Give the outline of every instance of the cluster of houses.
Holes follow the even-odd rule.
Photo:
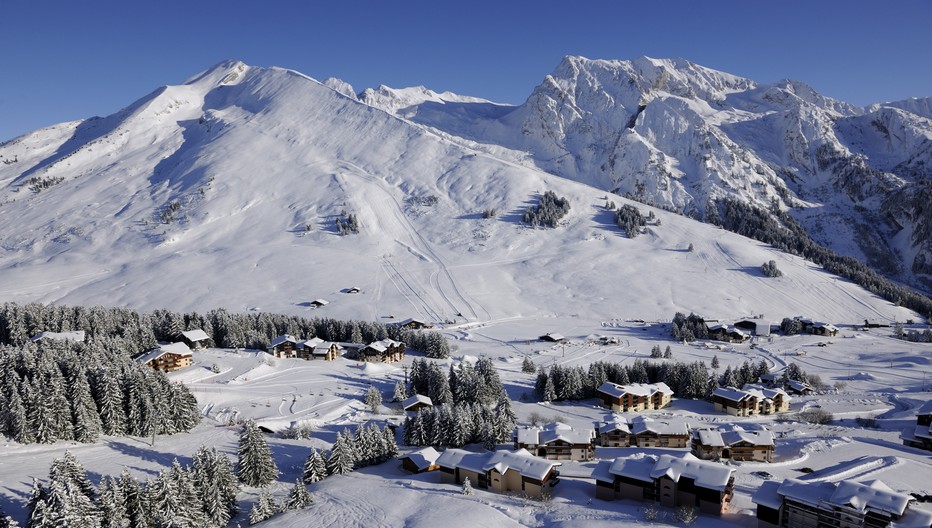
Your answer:
[[[710,340],[739,343],[746,341],[752,337],[769,337],[774,331],[779,330],[779,324],[773,324],[770,320],[749,318],[732,322],[706,321],[706,326]],[[839,330],[835,325],[801,317],[795,317],[801,328],[801,332],[815,335],[830,336],[836,336]]]
[[[288,334],[283,334],[275,337],[267,347],[267,352],[277,358],[297,358],[307,360],[321,359],[326,360],[332,360],[344,355],[353,360],[365,362],[394,362],[404,360],[406,344],[389,339],[385,339],[364,345],[351,343],[340,343],[325,341],[317,337],[306,340],[299,340]]]

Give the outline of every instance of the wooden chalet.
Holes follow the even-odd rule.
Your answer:
[[[602,400],[602,405],[614,411],[619,412],[639,411],[659,409],[668,406],[672,399],[673,391],[663,382],[651,384],[636,384],[621,385],[605,382],[597,390],[597,396]]]
[[[30,338],[30,341],[36,343],[44,340],[53,341],[67,341],[80,343],[85,341],[85,331],[50,332],[42,332]]]
[[[932,399],[921,406],[917,412],[917,421],[916,426],[903,431],[901,435],[904,445],[928,450],[932,450]]]
[[[187,346],[193,350],[207,348],[210,342],[210,338],[204,330],[200,329],[191,330],[182,332],[182,340]]]
[[[513,452],[502,450],[480,453],[474,453],[459,449],[450,448],[444,451],[437,460],[441,483],[460,484],[468,477],[473,487],[501,492],[519,492],[531,498],[541,498],[546,490],[559,482],[557,467],[562,463],[535,457],[523,448]]]
[[[708,339],[733,343],[741,343],[749,339],[750,334],[734,326],[730,326],[722,324],[716,324],[708,327]]]
[[[746,386],[744,390],[731,387],[719,387],[712,394],[712,402],[716,411],[738,416],[768,415],[789,411],[791,398],[784,390],[777,388],[769,388]]]
[[[412,330],[428,329],[433,327],[433,325],[423,320],[418,319],[414,318],[406,318],[406,319],[396,322],[393,325],[397,327]]]
[[[157,348],[150,351],[136,358],[137,361],[151,368],[165,372],[172,372],[192,365],[193,361],[193,354],[190,348],[183,342],[174,343],[161,345]]]
[[[369,344],[357,350],[355,360],[366,362],[383,362],[388,363],[403,360],[405,356],[405,343],[400,342],[389,339],[384,339]]]
[[[932,527],[932,512],[909,507],[914,503],[912,495],[895,491],[880,480],[858,482],[851,480],[843,480],[839,482],[805,481],[789,478],[779,482],[765,480],[752,497],[752,502],[757,506],[756,513],[759,528],[791,527],[796,528],[814,528],[833,527],[854,528],[858,527],[877,528],[890,526],[905,527]]]
[[[611,420],[600,424],[597,430],[597,442],[599,446],[608,447],[634,447],[649,448],[654,447],[677,448],[686,448],[689,444],[689,427],[685,420],[675,417],[652,418],[641,415],[636,415],[629,418],[621,415],[617,415]]]
[[[432,447],[426,447],[401,457],[402,468],[412,473],[421,473],[429,471],[434,471],[440,469],[437,463],[440,453]]]
[[[324,299],[314,299],[316,300],[309,302],[310,306],[316,308],[320,308],[329,304],[329,301],[328,301]]]
[[[286,334],[275,337],[267,347],[267,352],[277,358],[297,358],[298,343],[297,339],[293,336]]]
[[[575,430],[569,425],[558,422],[553,422],[542,427],[517,427],[513,433],[514,448],[519,449],[525,449],[531,453],[543,458],[554,460],[565,460],[586,461],[594,459],[595,446],[594,448],[595,433],[592,429],[582,430]]]
[[[681,455],[647,455],[640,453],[630,457],[620,457],[612,461],[601,461],[592,472],[596,482],[596,497],[604,500],[627,499],[657,502],[664,506],[671,507],[683,506],[696,507],[702,512],[719,515],[726,510],[733,497],[734,478],[732,469],[719,463],[701,460],[688,453]]]
[[[761,319],[742,319],[734,322],[734,327],[742,331],[749,333],[754,336],[764,337],[771,336],[772,321]]]
[[[539,337],[539,340],[547,342],[560,343],[564,342],[566,339],[564,336],[558,333],[549,333]]]
[[[340,344],[323,340],[316,337],[298,344],[297,358],[308,360],[323,360],[330,361],[334,360],[342,355],[344,349]]]
[[[729,460],[744,461],[773,462],[775,444],[773,433],[762,426],[755,427],[751,424],[739,426],[730,426],[722,425],[715,428],[711,427],[694,430],[692,434],[691,451],[696,457],[706,460]]]
[[[402,401],[402,407],[405,412],[416,412],[422,409],[433,407],[432,400],[427,396],[416,394]]]
[[[796,395],[807,395],[813,393],[813,388],[807,383],[795,380],[788,380],[786,383],[786,388],[787,392]]]

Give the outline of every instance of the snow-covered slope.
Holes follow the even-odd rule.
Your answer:
[[[320,83],[294,71],[225,62],[178,86],[163,87],[114,115],[40,130],[1,145],[0,183],[0,297],[7,300],[119,305],[143,308],[261,310],[309,314],[314,298],[331,302],[313,314],[362,319],[416,315],[435,321],[479,322],[524,317],[581,317],[591,320],[619,317],[663,319],[680,310],[725,317],[749,314],[806,315],[832,321],[906,318],[912,315],[798,259],[711,226],[659,210],[646,235],[628,240],[614,224],[605,200],[628,203],[593,187],[514,162],[500,146],[497,151],[409,121],[360,101],[341,82]],[[674,126],[696,131],[701,117],[734,93],[754,86],[748,81],[684,63],[644,60],[630,66],[656,88],[631,131],[648,151],[660,142],[644,124],[666,115]],[[548,189],[568,198],[572,209],[557,229],[531,229],[520,222],[522,211]],[[505,109],[496,127],[516,120],[543,125],[546,119],[524,107],[516,109],[440,95],[440,101],[393,92],[401,99],[434,106],[479,104],[487,120]],[[702,124],[709,142],[682,147],[723,153],[737,148],[724,132]],[[586,121],[573,119],[573,106],[565,100],[563,129],[579,128],[572,141],[583,142]],[[345,213],[358,217],[360,234],[340,236],[335,223]],[[603,101],[610,124],[628,122],[634,114]],[[626,108],[643,103],[634,87],[613,94]],[[758,267],[775,259],[785,278],[765,279]],[[759,190],[781,185],[765,164]],[[703,187],[694,182],[666,191],[685,196]],[[362,288],[361,296],[341,293],[350,285]],[[568,59],[560,68],[572,69],[585,61]],[[666,163],[683,173],[685,166],[668,156]],[[614,77],[585,76],[589,85]],[[674,67],[688,69],[689,75],[672,75]],[[564,94],[581,90],[563,86]]]
[[[826,97],[803,83],[788,79],[764,85],[678,59],[665,60],[643,57],[629,61],[592,60],[567,56],[521,106],[512,108],[483,104],[436,105],[430,102],[403,106],[370,97],[367,102],[429,127],[481,144],[492,144],[512,150],[514,161],[527,151],[537,168],[602,189],[630,195],[641,201],[675,208],[704,219],[713,200],[724,198],[736,199],[768,209],[774,202],[800,219],[815,239],[839,252],[865,261],[889,275],[918,285],[932,280],[927,263],[932,261],[927,214],[915,208],[888,207],[884,203],[900,204],[926,185],[932,160],[929,99],[917,99],[862,108]]]

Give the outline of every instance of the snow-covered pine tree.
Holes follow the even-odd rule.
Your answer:
[[[312,502],[312,498],[304,483],[300,479],[295,481],[294,485],[289,493],[289,495],[282,508],[283,511],[303,509]]]
[[[230,518],[237,513],[236,495],[239,490],[239,483],[233,470],[233,465],[229,457],[213,448],[208,449],[202,446],[194,456],[192,474],[195,487],[198,491],[204,512],[212,526],[226,526]]]
[[[712,360],[711,363],[711,369],[716,370],[720,367],[720,363],[718,358],[717,355],[714,355]]]
[[[124,498],[124,504],[127,516],[130,522],[131,527],[137,527],[148,526],[150,523],[151,514],[148,503],[148,496],[137,480],[130,475],[128,470],[124,469],[121,473],[118,481],[118,485]]]
[[[473,489],[470,481],[468,477],[465,477],[463,482],[462,491],[462,495],[470,496],[474,494],[474,490]]]
[[[557,396],[552,377],[548,376],[545,383],[542,395],[542,401],[557,401]]]
[[[383,450],[383,460],[389,460],[398,456],[399,452],[395,434],[390,427],[386,426],[382,428]]]
[[[377,414],[379,411],[382,404],[382,398],[380,392],[374,386],[370,385],[367,391],[365,398],[365,402],[373,414]]]
[[[304,483],[311,484],[323,480],[327,475],[326,463],[318,450],[312,448],[310,453],[307,458],[304,465],[302,479]]]
[[[395,385],[392,401],[393,403],[401,402],[407,398],[407,397],[403,381],[398,380]]]
[[[342,475],[353,471],[355,462],[352,446],[348,446],[346,437],[339,433],[327,459],[327,466],[328,474],[333,475]]]
[[[74,425],[74,439],[79,442],[86,443],[95,442],[101,433],[102,426],[95,402],[91,394],[91,388],[83,369],[76,365],[69,375],[67,384],[69,388],[72,420]]]
[[[278,509],[276,506],[275,502],[268,489],[264,488],[260,492],[258,499],[252,508],[249,514],[249,522],[251,526],[265,520],[274,516]]]
[[[275,463],[270,449],[254,421],[248,420],[244,426],[239,442],[237,472],[240,481],[249,486],[264,486],[274,481],[279,476],[279,471]]]
[[[668,344],[664,351],[663,358],[667,359],[671,359],[672,357],[672,349]]]
[[[536,372],[536,367],[534,363],[529,356],[524,356],[522,364],[522,373],[532,373]]]
[[[117,480],[111,476],[107,476],[101,483],[97,502],[100,514],[101,528],[130,528],[130,520],[127,514],[126,507],[126,501],[121,488]]]
[[[501,443],[506,442],[510,439],[517,422],[517,417],[511,407],[511,403],[506,392],[502,391],[494,410],[494,414],[495,438],[497,443]]]
[[[100,418],[103,434],[110,435],[121,435],[125,433],[126,416],[123,407],[123,395],[118,382],[110,369],[100,367],[94,375],[92,387]]]

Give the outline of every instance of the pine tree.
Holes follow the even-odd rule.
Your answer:
[[[126,416],[123,407],[123,395],[117,380],[109,369],[100,368],[94,378],[93,388],[100,418],[103,434],[110,435],[123,435],[125,431]]]
[[[355,462],[352,446],[347,445],[347,441],[345,435],[338,435],[327,460],[327,470],[330,475],[342,475],[353,471]]]
[[[274,500],[269,491],[264,487],[260,492],[258,499],[249,514],[249,521],[250,525],[254,525],[275,515],[277,508]]]
[[[118,483],[121,492],[124,498],[126,514],[132,527],[141,527],[149,525],[150,513],[147,502],[148,498],[137,480],[130,475],[128,470],[124,469],[121,473]]]
[[[536,367],[532,360],[531,360],[529,356],[524,356],[522,364],[522,373],[533,373],[536,371]]]
[[[462,491],[462,495],[470,496],[474,494],[474,491],[468,477],[465,477],[463,482]]]
[[[236,495],[239,490],[239,483],[233,470],[231,459],[214,448],[201,447],[194,456],[192,472],[193,481],[202,503],[204,513],[211,524],[217,526],[226,526],[230,518],[237,513]]]
[[[327,477],[327,470],[326,463],[318,450],[312,448],[312,449],[305,462],[303,469],[302,479],[304,483],[309,484],[318,482]]]
[[[653,358],[661,358],[662,354],[661,349],[659,345],[654,345],[651,350],[650,356]]]
[[[121,488],[117,480],[109,475],[101,484],[98,499],[101,523],[101,528],[129,528],[131,525],[126,509],[126,501]]]
[[[78,442],[91,443],[96,441],[102,430],[101,420],[96,407],[87,378],[83,370],[75,369],[68,378],[68,384],[70,391],[71,414],[74,427],[74,437]]]
[[[392,402],[400,402],[404,401],[407,397],[405,389],[403,382],[399,380],[395,384]]]
[[[550,376],[548,376],[546,381],[544,387],[542,398],[543,401],[557,401],[557,396],[554,385],[553,378]]]
[[[512,409],[510,400],[504,390],[500,395],[498,402],[494,410],[494,415],[495,439],[497,443],[507,442],[511,437],[512,433],[515,428],[517,420],[517,416]]]
[[[718,370],[716,369],[720,368],[720,363],[718,358],[717,355],[714,355],[712,360],[711,363],[711,368],[714,370]]]
[[[365,402],[367,406],[368,406],[372,413],[377,414],[382,404],[382,398],[380,392],[374,386],[370,385],[365,398]]]
[[[399,455],[399,451],[394,431],[389,426],[385,426],[382,430],[383,448],[383,459],[388,460],[396,457]]]
[[[305,485],[301,480],[296,480],[295,483],[290,492],[287,500],[282,507],[282,511],[303,509],[312,502],[312,498]]]
[[[266,485],[274,481],[279,476],[279,471],[275,463],[270,449],[254,421],[248,420],[244,426],[240,438],[238,451],[239,459],[237,466],[237,475],[244,484],[257,487]]]
[[[672,357],[672,350],[670,346],[668,345],[665,350],[663,356],[666,359],[671,359]]]

